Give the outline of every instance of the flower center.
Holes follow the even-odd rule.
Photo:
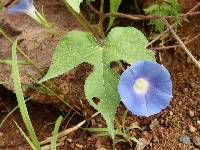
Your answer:
[[[133,86],[134,90],[139,94],[145,94],[147,92],[149,85],[149,84],[145,79],[141,78],[140,78],[136,80]]]

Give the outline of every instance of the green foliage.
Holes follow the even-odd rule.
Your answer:
[[[69,4],[70,7],[71,5],[71,9],[72,7],[74,11],[75,10],[78,14],[80,11],[80,3],[84,0],[63,0]],[[110,0],[110,12],[117,12],[120,5],[122,1],[123,0]],[[112,27],[113,23],[114,23],[115,17],[110,17],[110,18],[107,30],[108,30]],[[94,1],[95,0],[90,0],[90,2]]]
[[[117,12],[120,5],[122,1],[123,0],[110,0],[110,12]],[[109,30],[112,26],[114,22],[115,18],[116,17],[110,17],[110,18],[107,30]]]
[[[72,8],[78,13],[80,12],[80,5],[83,0],[63,0],[68,3],[71,7]]]
[[[167,0],[163,1],[160,5],[158,4],[154,4],[145,9],[144,10],[146,14],[156,15],[165,16],[177,16],[180,11],[181,13],[181,9],[178,3],[177,4],[177,0]],[[161,21],[163,20],[157,19],[151,19],[149,24],[155,26],[155,30],[161,32],[164,30],[165,24]],[[176,21],[178,21],[177,19]]]
[[[20,78],[19,73],[17,59],[16,46],[17,48],[17,41],[15,41],[12,47],[12,73],[14,88],[16,95],[19,108],[22,116],[23,122],[24,122],[30,136],[34,145],[37,149],[40,149],[40,145],[38,141],[32,125],[25,102],[21,86]]]
[[[58,132],[60,126],[63,119],[63,118],[61,115],[57,120],[53,131],[52,134],[53,134],[51,142],[51,150],[56,150],[56,144]]]
[[[0,58],[0,64],[4,64],[11,65],[12,64],[12,60],[1,60]],[[25,61],[18,61],[18,63],[17,61],[18,65],[30,65],[32,63]]]
[[[118,122],[118,125],[117,130],[114,130],[114,134],[118,137],[113,141],[115,145],[116,144],[120,142],[128,142],[131,146],[133,141],[134,142],[138,144],[140,143],[137,139],[137,138],[131,135],[130,134],[130,130],[135,129],[142,129],[137,125],[133,124],[127,127],[126,128],[125,124],[127,113],[128,111],[126,110],[123,116],[122,121],[120,126]],[[108,128],[86,128],[84,129],[90,132],[94,132],[96,135],[97,136],[108,136],[110,134]]]
[[[69,71],[83,62],[91,63],[94,67],[93,71],[90,75],[86,80],[85,85],[85,94],[90,104],[102,114],[106,121],[108,127],[108,131],[114,139],[114,123],[115,113],[120,100],[118,93],[117,87],[119,76],[115,71],[110,68],[110,63],[114,61],[123,60],[131,64],[138,60],[146,60],[153,61],[155,60],[154,56],[152,52],[146,49],[147,41],[144,35],[138,30],[134,28],[130,27],[116,27],[111,30],[106,39],[103,47],[101,47],[92,34],[85,32],[78,31],[74,31],[68,32],[58,44],[56,49],[54,53],[52,63],[46,75],[39,83],[43,82]],[[95,97],[101,100],[97,105],[93,100],[94,96]]]
[[[4,8],[3,5],[2,0],[0,0],[0,12],[3,12]]]

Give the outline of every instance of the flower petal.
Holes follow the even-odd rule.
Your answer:
[[[120,92],[121,93],[120,96],[124,105],[126,106],[128,110],[132,112],[132,113],[137,115],[140,116],[145,116],[146,113],[147,115],[147,110],[145,98],[144,96],[135,95],[130,89],[129,87],[123,84],[122,84],[118,86],[118,89]]]
[[[33,6],[33,0],[20,0],[19,3],[8,9],[8,13],[11,14],[18,12],[26,12],[29,8]]]
[[[148,79],[153,80],[162,81],[169,80],[171,78],[169,73],[167,69],[164,66],[157,63],[153,62],[144,61],[143,72]]]
[[[152,115],[159,113],[161,111],[163,110],[161,109],[165,109],[169,104],[172,97],[171,95],[165,94],[162,92],[151,91],[150,93],[149,91],[148,95],[147,93],[145,99],[147,103],[148,114],[149,116]]]

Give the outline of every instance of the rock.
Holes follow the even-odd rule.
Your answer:
[[[182,101],[178,101],[178,105],[182,105]]]
[[[159,138],[156,136],[153,137],[153,142],[156,143],[160,142],[159,141]]]
[[[189,112],[190,117],[194,117],[195,116],[195,112],[191,110]]]
[[[137,145],[134,150],[142,150],[151,143],[150,142],[150,141],[144,138],[140,138],[140,140],[139,138],[140,144]]]
[[[169,110],[170,116],[173,116],[173,112],[171,110],[170,112]]]
[[[200,120],[197,120],[197,124],[199,124],[200,126]]]
[[[184,95],[185,94],[188,92],[188,88],[184,88],[183,91]]]
[[[183,143],[184,144],[191,144],[191,138],[189,136],[185,135],[181,135],[179,138],[179,142]]]
[[[159,121],[156,119],[154,119],[149,126],[150,129],[153,130],[158,126],[159,126]]]
[[[189,126],[189,130],[192,134],[193,133],[197,130],[196,129],[194,126],[190,125]]]
[[[196,136],[195,135],[192,139],[193,142],[195,146],[196,146],[200,148],[200,137]]]
[[[185,134],[187,132],[184,130],[182,130],[182,134]]]
[[[76,147],[82,149],[83,149],[84,146],[80,144],[75,144]]]
[[[72,139],[68,138],[65,140],[70,143],[72,142]]]

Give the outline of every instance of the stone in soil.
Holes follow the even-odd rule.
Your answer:
[[[197,130],[196,129],[194,126],[190,125],[189,126],[189,130],[192,134],[193,133]]]
[[[154,119],[149,126],[149,127],[151,130],[155,130],[155,128],[159,126],[159,121],[156,119]]]
[[[151,143],[150,142],[150,141],[144,138],[140,138],[140,140],[139,138],[140,144],[137,145],[134,150],[142,150]]]
[[[197,124],[199,124],[200,126],[200,120],[197,120]]]
[[[184,144],[191,144],[191,138],[189,136],[185,135],[181,135],[179,138],[179,142],[183,143]]]
[[[193,142],[195,146],[196,146],[200,148],[200,137],[196,136],[195,135],[192,139]]]
[[[190,117],[194,117],[195,116],[195,112],[191,110],[189,110],[189,113]]]

